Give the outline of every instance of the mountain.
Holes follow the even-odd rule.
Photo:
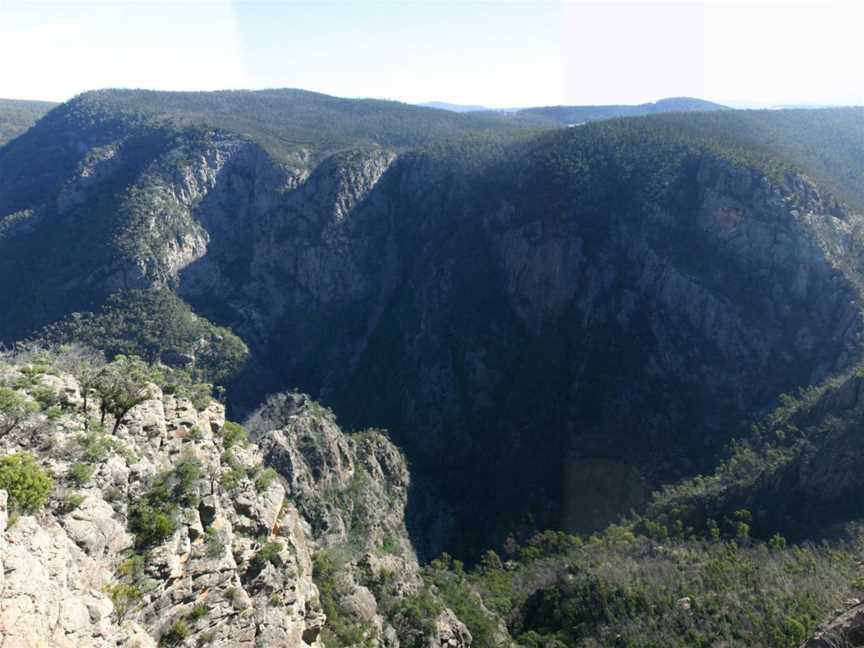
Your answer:
[[[0,146],[20,135],[38,121],[45,114],[58,104],[50,102],[0,99]]]
[[[502,115],[462,115],[391,101],[367,99],[345,99],[297,89],[274,89],[260,91],[162,92],[143,90],[102,90],[85,93],[65,105],[54,121],[69,120],[89,121],[118,120],[128,126],[210,127],[224,130],[257,142],[278,160],[303,165],[346,147],[379,146],[403,149],[426,145],[446,137],[512,128]]]
[[[593,530],[647,501],[653,488],[710,469],[755,413],[772,406],[779,394],[812,384],[852,365],[861,355],[857,214],[833,196],[860,192],[862,110],[664,114],[539,133],[502,121],[381,102],[339,100],[309,93],[164,93],[103,91],[82,96],[53,111],[25,135],[0,150],[0,272],[5,285],[0,335],[7,344],[29,336],[58,341],[79,339],[106,350],[188,363],[206,380],[226,383],[233,412],[250,412],[267,394],[298,386],[332,407],[349,428],[385,426],[411,459],[420,485],[410,510],[418,547],[426,556],[447,548],[463,556],[540,527]],[[293,122],[285,115],[313,114],[322,106],[327,119]],[[279,132],[281,157],[264,144],[268,132]],[[289,151],[288,140],[307,142]]]
[[[417,104],[423,107],[439,109],[459,113],[483,111],[490,111],[487,107],[476,105],[469,105],[448,103],[446,102],[433,101]]]
[[[38,358],[9,358],[0,398],[3,454],[30,452],[67,490],[88,461],[55,456],[71,439],[45,437],[86,431],[116,398],[110,387],[126,374],[115,370],[90,408],[76,400],[67,413],[43,388],[59,376],[72,394],[93,376],[64,358],[64,345],[81,342],[123,362],[135,355],[156,366],[154,402],[118,420],[118,435],[145,464],[116,458],[125,532],[134,531],[143,510],[150,521],[194,519],[192,504],[169,509],[157,486],[175,487],[181,476],[155,478],[184,455],[185,428],[204,427],[200,461],[241,484],[245,499],[221,487],[214,492],[234,529],[269,505],[248,480],[271,467],[315,542],[336,552],[322,557],[313,583],[268,566],[294,564],[268,543],[231,540],[233,564],[218,571],[252,600],[253,633],[227,610],[223,641],[297,631],[332,648],[395,636],[403,646],[555,645],[798,645],[848,599],[860,596],[855,432],[860,426],[859,387],[864,348],[864,109],[680,112],[617,117],[567,129],[544,117],[454,113],[389,102],[341,99],[300,91],[177,93],[108,90],[86,93],[54,109],[0,151],[0,343],[61,349],[46,369]],[[148,544],[149,578],[161,583],[134,618],[144,634],[157,638],[169,631],[146,611],[173,605],[163,618],[203,633],[184,589],[198,563],[158,557],[186,547],[181,530],[176,550]],[[256,444],[242,453],[209,436],[200,416],[224,416],[208,397],[213,383],[224,391],[229,417],[244,421]],[[268,614],[269,596],[293,587],[298,593],[289,613]],[[12,538],[18,548],[42,528],[32,516]],[[55,505],[44,529],[70,526]],[[343,430],[388,429],[348,439],[336,429],[336,416]],[[388,565],[393,544],[406,562]],[[132,587],[124,574],[110,586]],[[25,545],[22,561],[39,560]]]
[[[726,106],[694,98],[680,97],[662,99],[656,102],[636,105],[565,106],[557,106],[528,108],[515,111],[517,116],[525,118],[539,118],[554,123],[568,125],[577,125],[593,121],[622,117],[629,117],[671,112],[699,112],[729,110]]]

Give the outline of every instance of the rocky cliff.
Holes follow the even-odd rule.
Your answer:
[[[480,549],[541,527],[593,530],[645,502],[653,487],[712,468],[731,438],[747,434],[750,421],[773,406],[778,395],[822,380],[855,364],[861,355],[861,218],[812,177],[849,181],[850,174],[801,152],[789,137],[779,162],[769,155],[786,116],[755,116],[771,137],[747,141],[716,126],[739,123],[731,110],[696,116],[623,120],[548,133],[502,133],[459,121],[461,140],[423,139],[420,151],[370,118],[365,105],[336,104],[345,114],[300,133],[273,110],[277,104],[290,114],[304,106],[295,95],[102,93],[84,95],[55,110],[24,136],[0,150],[0,275],[4,280],[0,339],[9,342],[40,335],[42,327],[121,303],[138,289],[172,291],[213,323],[231,327],[251,349],[247,364],[228,384],[229,408],[245,417],[269,395],[297,386],[334,409],[349,428],[386,427],[416,468],[410,507],[416,544],[424,556],[447,548],[475,558]],[[162,332],[149,315],[133,311],[129,347],[146,346]],[[856,142],[863,114],[848,112],[836,132],[813,131],[820,137]],[[396,134],[406,122],[441,127],[425,113],[388,106]],[[170,350],[194,368],[199,336],[184,347]],[[240,109],[268,110],[256,127]]]
[[[82,387],[72,376],[41,358],[4,364],[0,375],[4,388],[39,406],[12,428],[7,417],[0,440],[0,460],[30,456],[50,482],[45,509],[32,512],[24,506],[24,494],[33,482],[14,478],[0,468],[0,525],[0,644],[5,648],[35,646],[189,645],[317,647],[346,645],[330,627],[336,623],[356,629],[358,645],[381,645],[470,646],[470,632],[446,609],[428,631],[414,628],[391,613],[397,602],[417,594],[424,586],[403,517],[410,478],[402,454],[378,432],[347,436],[339,430],[331,414],[305,396],[294,394],[274,399],[253,420],[254,439],[248,441],[242,427],[225,421],[223,406],[206,398],[193,402],[151,383],[147,400],[132,408],[112,435],[98,423],[99,400],[91,394],[85,410]],[[386,611],[367,586],[386,570],[388,607]],[[320,573],[325,555],[329,564],[338,559],[339,573]],[[338,580],[339,599],[330,591]]]

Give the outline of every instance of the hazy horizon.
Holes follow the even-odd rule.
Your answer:
[[[178,90],[252,89],[294,87],[345,97],[385,98],[414,104],[434,101],[501,108],[544,105],[637,104],[672,96],[691,96],[728,105],[848,105],[864,103],[864,91],[857,82],[858,46],[855,31],[864,20],[864,7],[851,2],[789,2],[769,0],[753,6],[715,1],[632,2],[472,1],[413,0],[281,2],[143,0],[139,2],[4,0],[0,4],[0,50],[6,61],[16,61],[15,73],[0,77],[0,96],[19,99],[62,101],[88,89],[115,87]]]

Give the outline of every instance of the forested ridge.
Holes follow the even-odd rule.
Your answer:
[[[165,403],[184,398],[202,415],[213,398],[225,400],[230,418],[268,421],[265,436],[306,411],[311,432],[296,443],[329,466],[342,465],[316,446],[328,425],[363,431],[350,443],[391,456],[380,427],[411,463],[411,484],[403,480],[407,528],[368,526],[365,471],[332,493],[302,504],[316,533],[344,523],[348,545],[316,554],[310,566],[329,625],[320,634],[327,648],[367,645],[384,627],[357,615],[357,586],[365,588],[404,646],[423,645],[448,608],[465,626],[476,646],[798,646],[847,601],[861,596],[858,443],[864,351],[864,108],[740,112],[693,100],[669,100],[628,112],[621,107],[536,109],[517,114],[455,113],[378,100],[351,100],[288,90],[200,93],[106,90],[85,93],[37,118],[42,105],[26,108],[33,122],[0,147],[0,339],[13,353],[0,392],[1,417],[17,444],[23,424],[43,431],[63,420],[88,427],[88,405],[62,405],[39,385],[69,371],[68,345],[83,345],[107,356],[94,362],[105,380],[91,392],[117,433],[138,420],[110,412],[111,384],[120,383],[121,366],[156,382]],[[155,490],[148,508],[129,512],[130,529],[172,528],[140,546],[156,546],[180,527],[180,512]],[[372,538],[378,559],[416,548],[424,567],[398,577],[364,563],[355,549]],[[247,564],[252,581],[283,561],[270,538]],[[229,447],[221,449],[227,484],[263,475],[243,472]],[[34,471],[29,459],[19,459],[7,471]],[[192,613],[177,619],[200,632]],[[276,452],[280,470],[294,463]]]

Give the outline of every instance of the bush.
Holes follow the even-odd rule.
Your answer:
[[[56,405],[52,405],[47,409],[45,413],[48,420],[52,421],[56,421],[62,416],[63,412],[62,408]]]
[[[154,478],[145,494],[132,508],[130,514],[130,529],[135,533],[138,546],[150,546],[166,540],[174,531],[176,527],[175,519],[178,505],[195,506],[198,500],[197,486],[201,476],[201,463],[192,456],[184,455],[176,464],[174,470],[159,474]]]
[[[121,621],[125,616],[142,598],[142,594],[139,588],[135,585],[123,584],[108,585],[103,589],[109,596],[113,604],[116,614]]]
[[[201,478],[201,465],[199,461],[193,457],[188,455],[181,458],[175,467],[173,473],[174,485],[173,489],[175,499],[185,505],[189,506],[193,506],[197,504],[197,485]]]
[[[165,643],[169,645],[177,645],[181,643],[191,635],[191,631],[187,623],[184,619],[177,619],[171,626],[167,633],[162,638]]]
[[[75,510],[81,506],[85,499],[84,495],[76,494],[68,494],[62,499],[61,508],[64,513],[67,513]]]
[[[43,507],[53,487],[53,480],[38,464],[31,453],[17,453],[0,458],[0,489],[7,491],[10,499],[10,508],[14,511],[24,513],[31,513]]]
[[[209,527],[206,534],[205,553],[207,557],[212,559],[221,558],[225,552],[225,547],[224,543],[220,541],[215,530]]]
[[[195,605],[189,616],[189,619],[194,622],[203,618],[206,617],[209,611],[208,607],[202,603],[200,603]]]
[[[203,411],[209,406],[212,401],[213,385],[208,383],[199,383],[192,385],[189,389],[189,396],[192,403],[197,411]]]
[[[257,573],[264,569],[268,563],[279,566],[280,560],[279,554],[283,551],[283,544],[275,542],[266,542],[255,555],[250,564],[253,571]]]
[[[93,469],[86,464],[79,462],[73,465],[70,471],[70,477],[77,485],[82,486],[86,485],[92,477],[93,473]]]
[[[130,513],[130,528],[136,536],[136,545],[143,547],[154,545],[164,541],[172,535],[176,527],[175,521],[166,511],[155,508],[144,501],[134,506]]]
[[[334,557],[332,553],[327,551],[319,551],[313,557],[313,579],[319,590],[321,606],[326,616],[327,622],[321,634],[322,641],[327,648],[340,648],[344,646],[350,646],[361,645],[369,629],[349,612],[343,609],[340,604],[347,593],[339,577],[342,566]]]
[[[262,492],[266,491],[277,477],[278,473],[272,468],[266,468],[258,475],[255,481],[255,487],[258,492]]]
[[[225,449],[229,449],[236,444],[246,442],[248,438],[248,433],[240,424],[227,420],[220,430],[220,435],[222,438]]]
[[[235,491],[239,486],[241,481],[247,477],[247,470],[240,464],[230,450],[223,453],[221,458],[223,463],[227,465],[229,469],[222,473],[219,478],[219,483],[226,491],[231,492]]]
[[[38,411],[39,407],[37,403],[20,394],[15,390],[4,386],[0,386],[0,436],[8,434],[21,424],[31,415]]]
[[[94,380],[93,387],[100,400],[100,408],[101,414],[100,423],[104,425],[106,415],[111,414],[114,418],[113,434],[115,433],[130,410],[134,407],[152,398],[150,383],[158,378],[152,368],[138,358],[119,355],[112,363],[101,368]]]
[[[430,589],[426,587],[417,593],[402,599],[397,604],[394,614],[399,619],[400,635],[406,635],[410,636],[416,633],[425,638],[433,632],[435,621],[444,609],[440,601],[432,596]],[[476,638],[477,645],[492,645],[480,642]],[[414,640],[413,645],[421,645]],[[421,643],[425,646],[425,640]]]

